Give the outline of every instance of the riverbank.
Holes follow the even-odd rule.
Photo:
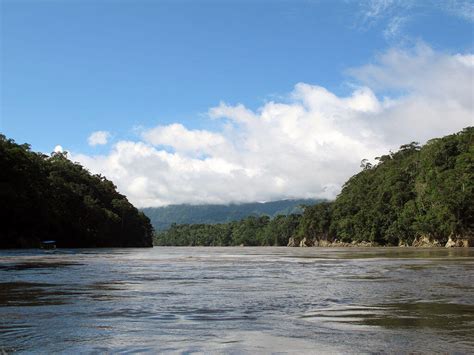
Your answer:
[[[474,247],[474,237],[472,236],[462,237],[450,236],[447,241],[440,240],[426,236],[422,236],[415,239],[411,244],[401,242],[397,247],[420,247],[424,248],[429,247],[462,248]],[[321,239],[299,238],[291,237],[287,245],[289,247],[382,247],[384,246],[377,243],[365,241],[358,242],[354,241],[349,243],[336,240],[332,241]]]

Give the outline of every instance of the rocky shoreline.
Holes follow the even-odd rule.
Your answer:
[[[413,241],[411,245],[401,242],[397,247],[424,247],[422,248],[433,247],[458,248],[463,248],[474,247],[474,236],[461,237],[459,236],[450,236],[447,241],[440,240],[427,236],[420,236]],[[358,242],[354,241],[349,243],[336,240],[318,239],[290,237],[287,247],[379,247],[383,246],[373,242],[364,241]]]

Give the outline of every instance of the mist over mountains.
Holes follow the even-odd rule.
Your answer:
[[[210,224],[221,223],[240,220],[249,216],[259,216],[266,215],[270,217],[274,217],[278,215],[285,215],[302,213],[301,205],[313,205],[324,200],[310,199],[290,199],[278,201],[222,205],[211,204],[205,205],[191,205],[187,204],[171,205],[163,207],[151,208],[143,208],[142,211],[149,217],[154,228],[158,231],[168,229],[173,223],[180,224]]]

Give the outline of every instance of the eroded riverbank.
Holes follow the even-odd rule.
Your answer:
[[[428,248],[436,247],[455,248],[465,248],[474,247],[474,237],[449,237],[447,241],[440,240],[426,236],[421,236],[413,240],[411,244],[404,242],[399,243],[398,247],[405,247]],[[358,242],[354,241],[349,243],[337,240],[331,241],[332,240],[320,239],[302,238],[290,237],[287,247],[322,247],[329,248],[334,247],[339,248],[350,247],[354,247],[358,248],[363,247],[385,247],[376,243],[365,241]],[[395,246],[386,246],[390,248]]]

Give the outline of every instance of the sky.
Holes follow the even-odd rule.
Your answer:
[[[181,203],[196,204],[265,201],[289,198],[335,198],[345,180],[360,170],[360,160],[371,159],[412,141],[424,143],[431,138],[454,133],[474,123],[474,2],[462,0],[429,1],[371,0],[361,1],[297,0],[293,1],[235,0],[210,1],[94,0],[0,0],[0,132],[18,142],[31,144],[33,150],[42,152],[67,151],[69,158],[80,163],[92,172],[106,175],[138,208]]]

